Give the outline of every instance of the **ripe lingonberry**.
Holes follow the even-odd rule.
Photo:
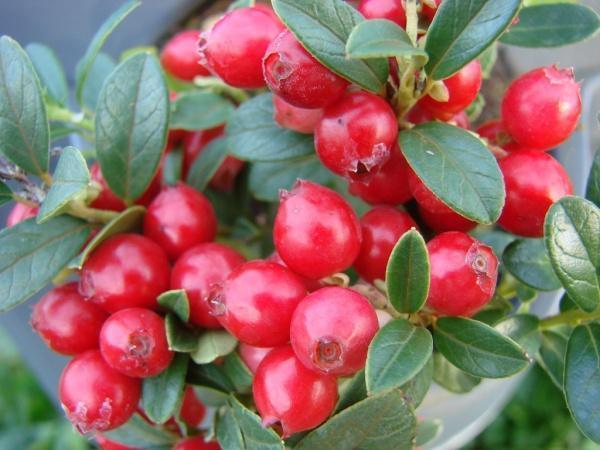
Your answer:
[[[9,228],[19,223],[31,218],[35,217],[38,213],[40,207],[35,207],[31,206],[21,203],[16,203],[11,210],[7,218],[6,227]]]
[[[296,274],[303,283],[308,291],[310,292],[323,287],[321,280],[309,278]],[[289,269],[289,268],[277,252],[278,251],[274,251],[266,260],[280,264]]]
[[[359,12],[367,19],[386,19],[394,22],[402,28],[406,28],[406,14],[402,0],[361,0],[358,6]]]
[[[298,306],[293,316],[290,331],[291,344],[298,359],[309,369],[338,376],[348,376],[363,368],[366,361],[368,346],[379,328],[375,310],[366,298],[353,290],[341,287],[325,287],[306,296]]]
[[[280,126],[300,133],[309,134],[313,133],[316,125],[323,115],[323,109],[310,109],[300,108],[290,104],[277,95],[273,95],[274,115],[274,119]]]
[[[92,432],[105,431],[116,428],[128,421],[135,412],[140,399],[141,391],[141,380],[128,377],[113,369],[106,363],[98,350],[90,350],[75,357],[64,369],[59,384],[59,394],[61,405],[68,418],[81,434],[86,434]]]
[[[185,289],[190,305],[190,323],[207,328],[222,328],[219,322],[210,312],[208,298],[214,288],[226,279],[230,272],[245,262],[243,257],[234,250],[224,245],[216,243],[205,243],[192,248],[179,257],[173,267],[171,275],[171,289]]]
[[[427,301],[427,305],[441,315],[452,316],[471,316],[483,307],[493,296],[496,284],[498,268],[498,261],[492,249],[463,232],[446,232],[440,234],[431,240],[427,245],[430,261],[430,287]]]
[[[376,173],[389,158],[391,152],[396,144],[398,129],[396,117],[392,109],[386,101],[373,94],[365,92],[348,91],[340,100],[325,108],[323,116],[315,128],[315,147],[317,154],[324,165],[336,174],[357,179],[363,179],[370,174]]]
[[[338,398],[337,382],[334,376],[315,372],[305,367],[295,355],[291,346],[287,345],[273,350],[267,355],[259,366],[253,381],[253,393],[255,404],[265,426],[280,425],[282,429],[284,438],[298,432],[314,428],[326,420],[333,411]]]
[[[297,107],[310,109],[323,108],[339,99],[349,84],[346,80],[337,75],[321,64],[311,55],[305,49],[289,30],[284,30],[272,41],[265,53],[263,64],[264,78],[270,90],[287,102]]]
[[[421,13],[424,18],[430,22],[433,20],[436,13],[442,1],[443,0],[430,0],[430,4],[431,3],[435,4],[435,7],[430,6],[422,1],[422,13]]]
[[[265,86],[265,81],[263,77],[262,60],[269,43],[282,31],[284,25],[271,13],[262,8],[252,7],[246,7],[233,10],[224,15],[213,27],[210,31],[202,33],[199,44],[200,62],[207,67],[229,85],[241,88],[259,88]]]
[[[206,414],[206,407],[197,397],[192,386],[187,386],[184,393],[182,404],[180,411],[180,418],[188,425],[194,428],[199,427],[203,420]]]
[[[131,307],[144,307],[154,309],[158,307],[156,298],[169,287],[170,269],[168,259],[162,248],[144,236],[132,234],[121,234],[108,239],[97,247],[83,266],[79,283],[79,292],[86,298],[97,304],[108,312],[112,312]]]
[[[213,441],[206,441],[204,436],[199,435],[181,440],[173,448],[173,450],[221,450],[220,446],[217,442]]]
[[[500,119],[493,119],[479,126],[476,131],[480,136],[487,139],[490,145],[498,146],[507,152],[526,150],[527,149],[518,143],[509,135]]]
[[[382,204],[394,206],[404,203],[411,199],[412,195],[409,188],[408,179],[409,165],[397,146],[392,150],[389,160],[383,165],[379,171],[371,176],[367,182],[353,180],[349,180],[349,191],[352,195],[357,196],[366,202],[373,205]]]
[[[31,317],[31,325],[51,349],[58,353],[66,355],[74,355],[98,347],[100,329],[108,316],[106,312],[96,305],[88,301],[85,301],[78,291],[77,283],[69,283],[55,288],[43,296],[39,302],[34,306]]]
[[[454,115],[468,107],[475,99],[481,87],[482,79],[482,71],[480,61],[474,60],[453,75],[443,81],[448,91],[449,96],[448,101],[444,102],[438,101],[429,96],[423,97],[419,102],[419,106],[429,111],[432,115],[441,120],[450,120]]]
[[[335,191],[306,180],[298,180],[291,191],[283,193],[274,226],[274,244],[279,255],[291,270],[303,276],[314,279],[322,278],[344,270],[351,266],[360,250],[361,240],[361,231],[359,221],[351,206]]]
[[[385,280],[386,269],[389,257],[393,248],[402,235],[413,227],[417,228],[416,224],[408,213],[388,206],[379,206],[368,211],[361,219],[362,234],[363,238],[360,252],[354,263],[354,268],[362,278],[372,283],[376,279]]]
[[[298,304],[307,293],[306,289],[298,277],[289,270],[277,263],[257,260],[248,262],[235,269],[223,283],[222,288],[214,290],[209,300],[212,313],[229,332],[242,342],[255,346],[266,347],[273,347],[285,344],[289,341],[289,329],[292,315]]]
[[[101,450],[140,450],[140,449],[128,446],[112,441],[108,439],[104,436],[100,434],[96,434],[95,439]]]
[[[249,345],[244,343],[239,344],[238,351],[242,360],[253,374],[255,374],[258,367],[262,361],[272,349],[268,347],[257,347]]]
[[[433,121],[437,119],[434,115],[419,104],[416,104],[409,112],[407,116],[408,121],[416,125],[426,122]],[[470,129],[471,124],[467,115],[464,111],[461,111],[444,121],[448,123],[464,129]]]
[[[546,153],[534,150],[513,152],[500,161],[499,165],[503,175],[506,189],[506,199],[504,208],[498,222],[500,226],[517,235],[529,237],[543,237],[543,228],[546,213],[552,204],[565,196],[573,193],[573,188],[568,174],[558,161]]]
[[[178,33],[168,40],[163,49],[160,56],[161,63],[166,72],[175,77],[187,81],[192,81],[197,76],[207,76],[211,73],[199,63],[199,57],[197,49],[199,37],[199,32],[196,30],[186,30]]]
[[[162,247],[173,261],[187,250],[198,244],[211,241],[215,238],[217,229],[217,222],[214,210],[210,202],[203,194],[184,184],[179,184],[164,189],[151,203],[144,218],[144,234]]]
[[[164,319],[156,313],[150,310],[142,308],[127,308],[119,311],[111,315],[103,325],[100,335],[100,350],[106,362],[114,369],[130,377],[141,378],[151,377],[157,375],[166,369],[172,361],[174,354],[169,349],[165,329]]]

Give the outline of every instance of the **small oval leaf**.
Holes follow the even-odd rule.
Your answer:
[[[157,298],[157,301],[160,305],[176,314],[182,321],[186,322],[189,320],[190,310],[189,300],[186,291],[182,289],[175,290],[170,290],[163,293]]]
[[[116,67],[116,62],[108,55],[101,52],[96,57],[89,73],[83,89],[82,96],[83,106],[91,111],[95,111],[99,94],[104,83],[104,82]]]
[[[200,337],[198,341],[198,345],[196,349],[191,355],[192,359],[198,364],[206,364],[212,362],[219,357],[226,355],[235,349],[237,341],[232,335],[225,331],[221,330],[210,330],[204,332]]]
[[[591,201],[597,206],[600,207],[600,151],[596,151],[592,166],[587,183],[586,194],[586,198]]]
[[[559,389],[563,389],[563,378],[565,363],[564,364],[567,345],[567,338],[561,334],[551,331],[542,331],[542,337],[541,344],[538,355],[537,360],[539,364],[546,372],[552,381]]]
[[[527,353],[531,357],[535,356],[538,351],[541,344],[541,334],[539,330],[539,325],[540,321],[538,317],[530,314],[519,314],[507,318],[496,324],[494,328],[503,334],[509,337],[520,345]]]
[[[215,127],[226,122],[234,109],[233,105],[225,98],[210,92],[191,91],[181,93],[171,105],[171,117],[170,128],[174,129],[195,130],[201,130]]]
[[[109,439],[124,445],[140,447],[145,449],[160,450],[170,450],[179,436],[158,427],[154,427],[138,414],[134,414],[130,420],[119,428],[103,433]]]
[[[0,206],[13,200],[13,197],[12,192],[8,186],[1,181],[0,182]]]
[[[443,422],[437,418],[432,420],[423,420],[418,423],[417,428],[417,434],[415,442],[415,445],[420,447],[434,440],[442,432],[443,428]]]
[[[165,320],[165,325],[167,341],[170,350],[183,353],[189,353],[193,352],[198,348],[199,334],[197,329],[191,327],[181,321],[175,313],[167,313]]]
[[[200,191],[205,190],[212,178],[227,156],[226,139],[224,137],[215,139],[207,144],[202,150],[200,154],[194,161],[189,171],[187,178],[187,183],[191,186]]]
[[[434,363],[434,367],[433,378],[436,383],[445,389],[454,393],[461,394],[469,392],[481,383],[481,378],[470,375],[464,372],[450,363],[441,353],[434,353],[433,359]]]
[[[554,271],[551,264],[546,247],[542,239],[518,239],[507,246],[503,256],[503,262],[507,270],[520,281],[535,289],[545,291],[552,291],[560,288],[561,284]]]
[[[32,43],[26,46],[26,51],[31,59],[42,85],[45,89],[48,96],[55,102],[61,105],[65,105],[68,99],[68,86],[64,70],[54,51],[50,48],[44,45],[37,43]]]

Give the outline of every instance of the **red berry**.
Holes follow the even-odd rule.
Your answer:
[[[174,354],[169,350],[165,328],[164,319],[156,313],[150,310],[142,308],[127,308],[119,311],[111,315],[103,325],[100,335],[100,350],[105,361],[114,369],[128,376],[138,378],[145,378],[155,376],[164,371],[172,361]]]
[[[419,106],[429,111],[432,115],[441,120],[450,120],[454,115],[468,107],[476,98],[481,87],[482,79],[482,74],[481,65],[478,60],[474,60],[461,69],[455,74],[443,81],[449,93],[449,98],[447,102],[436,101],[432,97],[428,96],[423,97],[419,102]]]
[[[351,266],[360,250],[361,240],[361,232],[359,220],[349,204],[335,191],[306,180],[298,180],[291,191],[283,193],[274,226],[274,241],[277,252],[289,268],[300,275],[314,279],[322,278],[344,270]]]
[[[289,341],[289,328],[293,312],[300,301],[306,295],[307,291],[297,276],[281,265],[271,262],[257,260],[245,263],[233,271],[225,281],[221,289],[215,290],[209,301],[212,313],[229,332],[242,342],[255,346],[266,347],[273,347],[285,344]]]
[[[200,64],[200,60],[197,49],[200,33],[196,30],[186,30],[178,33],[171,38],[165,45],[160,56],[161,63],[166,72],[175,77],[187,81],[192,81],[197,76],[205,76],[210,75],[210,72]]]
[[[271,42],[265,53],[263,64],[264,78],[269,89],[287,102],[297,107],[311,109],[322,108],[334,102],[342,96],[349,82],[334,73],[320,63],[310,54],[304,48],[289,30],[284,30]]]
[[[305,277],[301,275],[296,274],[303,283],[309,292],[316,290],[324,286],[321,281],[317,279],[313,279]],[[289,268],[286,264],[281,258],[277,251],[275,251],[265,260],[277,263],[289,269]]]
[[[508,152],[527,150],[527,149],[519,144],[509,135],[500,119],[493,119],[479,126],[476,131],[480,136],[487,139],[489,144],[492,145],[497,146]]]
[[[442,1],[443,0],[431,0],[431,2],[435,4],[435,8],[429,6],[422,2],[423,5],[422,10],[422,16],[427,20],[430,22],[433,20],[436,13]]]
[[[98,246],[84,265],[79,283],[79,292],[86,298],[97,304],[107,311],[112,312],[131,307],[144,307],[154,309],[158,307],[156,298],[169,287],[170,268],[166,254],[159,246],[146,237],[133,234],[121,234],[108,239]]]
[[[59,385],[59,394],[61,405],[68,418],[80,433],[84,434],[92,432],[105,431],[116,428],[127,422],[135,412],[140,399],[141,391],[141,381],[124,375],[113,369],[105,362],[98,350],[91,350],[76,356],[63,370]]]
[[[217,229],[217,222],[214,210],[210,202],[203,194],[184,184],[177,185],[165,188],[151,203],[144,218],[144,234],[162,247],[173,261],[187,250],[198,244],[214,240]]]
[[[359,179],[378,171],[383,164],[389,159],[390,154],[396,143],[398,128],[396,117],[392,109],[385,100],[373,94],[365,92],[347,92],[339,101],[325,108],[323,117],[315,127],[315,146],[317,154],[324,165],[336,174]]]
[[[512,153],[500,161],[499,165],[504,177],[506,192],[505,206],[497,223],[507,230],[517,235],[529,237],[543,237],[543,228],[546,213],[552,204],[564,196],[573,194],[573,188],[567,172],[553,157],[545,153],[533,150]]]
[[[392,151],[389,159],[381,168],[378,172],[372,175],[368,181],[363,181],[349,180],[349,191],[352,195],[357,196],[366,202],[375,205],[382,204],[395,206],[406,202],[412,198],[408,183],[409,165],[397,146]]]
[[[290,332],[291,344],[298,359],[309,369],[338,376],[348,376],[363,368],[366,361],[368,346],[379,328],[375,310],[365,297],[350,289],[339,287],[325,287],[310,294],[303,299],[293,315]]]
[[[403,5],[403,1],[399,0],[361,0],[358,6],[358,11],[367,19],[386,19],[394,22],[402,28],[406,28],[406,13]]]
[[[280,126],[300,133],[309,134],[313,133],[316,125],[323,115],[323,109],[310,109],[300,108],[290,104],[277,95],[273,95],[274,115],[274,119]]]
[[[265,426],[280,424],[282,428],[284,438],[298,432],[314,428],[326,420],[333,411],[338,398],[337,383],[334,376],[315,372],[305,367],[295,355],[290,345],[274,349],[268,354],[259,366],[253,382],[253,392],[255,404]]]
[[[178,442],[173,448],[173,450],[222,450],[218,443],[213,441],[211,442],[206,441],[204,436],[200,435],[184,439]]]
[[[238,351],[242,360],[253,374],[255,374],[258,367],[262,361],[268,354],[273,348],[267,347],[257,347],[249,345],[244,343],[239,344]]]
[[[211,314],[208,302],[209,296],[216,287],[225,280],[230,273],[244,262],[244,258],[234,250],[224,245],[216,243],[205,243],[192,248],[179,257],[172,270],[171,277],[171,289],[185,289],[190,303],[190,323],[207,328],[221,328],[219,321]]]
[[[361,219],[362,234],[363,238],[360,252],[354,264],[354,268],[362,278],[372,283],[376,279],[385,280],[386,269],[388,260],[393,248],[402,235],[413,227],[417,228],[416,224],[408,213],[386,206],[379,206],[368,211]]]
[[[100,434],[96,434],[95,439],[100,447],[101,450],[140,450],[140,449],[123,445],[119,443],[112,441],[108,439],[104,436]]]
[[[184,395],[180,412],[180,418],[188,425],[195,428],[199,427],[203,420],[206,414],[206,408],[203,403],[199,400],[194,391],[193,387],[187,386],[184,392]]]
[[[276,19],[272,13],[262,8],[248,7],[236,9],[224,15],[213,27],[209,32],[202,33],[199,44],[200,61],[229,85],[241,88],[259,88],[265,86],[262,68],[262,60],[269,43],[284,29],[280,21]]]
[[[407,116],[408,121],[416,125],[430,121],[439,120],[430,112],[418,103],[409,112]],[[464,129],[469,129],[471,124],[465,112],[462,111],[448,118],[444,117],[444,121],[448,123]]]
[[[492,249],[466,234],[461,232],[446,232],[440,234],[431,240],[427,245],[430,261],[430,288],[427,301],[427,305],[441,315],[452,316],[471,316],[483,307],[493,296],[496,284],[498,268],[498,261]]]
[[[38,213],[40,207],[34,207],[21,203],[16,203],[11,210],[7,218],[6,227],[9,228],[19,223],[31,218],[35,217]]]
[[[77,283],[69,283],[55,288],[43,296],[33,309],[31,317],[31,325],[51,349],[58,353],[66,355],[74,355],[97,347],[101,327],[108,315],[96,305],[83,299],[77,288]]]
[[[540,149],[548,149],[557,146],[566,140],[576,128],[581,114],[581,108],[580,85],[575,81],[572,69],[559,69],[555,66],[537,68],[522,75],[513,81],[506,91],[502,100],[502,119],[508,133],[522,146]]]

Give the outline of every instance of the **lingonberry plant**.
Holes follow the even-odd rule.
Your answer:
[[[33,309],[31,324],[53,351],[74,357],[63,372],[58,392],[66,415],[80,432],[92,434],[103,449],[403,449],[422,445],[439,431],[439,423],[418,419],[415,412],[433,381],[451,391],[468,392],[484,378],[508,378],[537,360],[563,392],[574,419],[585,435],[600,443],[600,157],[596,157],[585,198],[574,196],[570,176],[551,152],[577,129],[582,109],[580,87],[571,69],[548,65],[509,80],[499,108],[481,120],[485,88],[499,45],[550,47],[581,41],[599,30],[600,19],[592,9],[574,3],[483,0],[273,0],[271,5],[240,0],[198,29],[179,30],[160,50],[148,47],[130,49],[117,63],[100,51],[109,34],[140,2],[126,2],[100,29],[77,67],[72,106],[62,68],[50,49],[37,43],[24,49],[7,35],[0,40],[0,204],[16,202],[0,235],[0,310],[7,311],[54,283]],[[566,290],[557,314],[541,318],[529,312],[538,291]],[[67,135],[76,146],[60,146]]]

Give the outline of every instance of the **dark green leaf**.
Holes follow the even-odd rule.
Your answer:
[[[142,195],[151,181],[158,166],[165,144],[169,114],[168,109],[169,105],[167,89],[160,66],[155,57],[145,54],[138,54],[118,65],[105,82],[99,96],[96,115],[96,148],[102,172],[111,190],[126,201],[132,201]]]
[[[198,332],[194,329],[190,327],[185,323],[180,321],[176,314],[170,313],[166,315],[165,323],[167,340],[169,345],[170,350],[180,352],[189,353],[194,351],[197,349],[199,336]]]
[[[228,148],[231,154],[243,160],[256,161],[280,161],[308,155],[314,152],[313,136],[297,133],[277,125],[273,118],[272,94],[262,94],[242,104],[232,115],[227,125],[226,135]]]
[[[205,386],[194,386],[194,390],[197,396],[203,404],[207,406],[218,407],[226,405],[229,398],[229,394],[221,390]]]
[[[586,39],[593,35],[600,27],[600,19],[594,10],[584,5],[561,3],[556,3],[523,8],[519,14],[519,19],[518,23],[510,27],[500,40],[506,44],[528,47],[556,47],[575,43]]]
[[[578,307],[569,296],[565,293],[562,297],[560,303],[560,312],[562,312],[579,309],[578,308]]]
[[[440,434],[443,429],[443,421],[435,419],[433,420],[423,420],[418,423],[417,428],[417,434],[415,442],[415,446],[422,446],[432,441]]]
[[[453,365],[440,353],[434,353],[433,359],[434,363],[434,367],[433,378],[436,383],[448,391],[459,394],[470,392],[473,389],[481,383],[481,378],[472,376],[464,372]]]
[[[365,371],[367,388],[370,394],[401,386],[408,381],[420,371],[428,361],[432,353],[433,347],[433,341],[431,335],[427,329],[413,326],[405,319],[394,319],[387,324],[376,334],[369,347]]]
[[[171,450],[178,436],[163,429],[155,427],[150,424],[138,414],[135,414],[126,424],[114,430],[102,433],[109,439],[127,446],[135,446],[138,448],[153,450]]]
[[[600,150],[596,152],[592,166],[587,183],[586,198],[596,204],[596,206],[600,207]]]
[[[489,309],[485,309],[480,311],[472,316],[473,319],[484,323],[488,325],[493,326],[505,317],[506,312],[500,309],[491,308]]]
[[[216,434],[221,450],[242,450],[246,448],[241,430],[237,422],[234,411],[231,407],[229,407],[224,409],[223,413],[218,419],[216,426]]]
[[[164,163],[163,164],[162,177],[163,185],[172,186],[178,183],[182,178],[183,150],[180,145],[165,155],[163,159]]]
[[[11,191],[9,187],[1,181],[0,182],[0,205],[2,205],[9,202],[13,200],[12,192]]]
[[[425,49],[430,58],[426,68],[427,73],[435,80],[446,79],[474,59],[493,43],[511,23],[517,14],[521,0],[505,0],[500,2],[496,0],[444,0],[440,5],[434,19],[428,31]]]
[[[367,449],[388,450],[395,450],[412,449],[412,443],[416,435],[416,420],[413,409],[403,396],[401,390],[392,390],[377,394],[357,403],[334,416],[323,425],[308,434],[297,446],[295,450],[310,450],[332,448],[336,450]]]
[[[191,91],[180,94],[177,98],[171,105],[171,120],[170,127],[174,129],[197,130],[207,129],[215,127],[226,122],[234,109],[233,105],[225,98],[210,92]]]
[[[318,61],[336,73],[369,91],[381,94],[388,75],[388,62],[385,58],[370,60],[347,59],[346,54],[346,43],[354,27],[364,19],[358,11],[342,0],[307,0],[300,2],[293,0],[273,0],[272,5],[277,14],[303,45]]]
[[[404,234],[395,245],[388,260],[386,272],[386,284],[388,296],[391,303],[396,310],[403,313],[410,313],[419,311],[427,299],[429,288],[429,259],[426,244],[420,233],[414,228]]]
[[[160,305],[176,314],[178,318],[185,322],[189,321],[190,309],[189,300],[186,291],[182,289],[177,289],[164,292],[157,299],[157,301]]]
[[[517,296],[520,301],[525,303],[533,301],[538,296],[538,291],[522,283],[517,282],[516,291]]]
[[[367,392],[364,369],[355,374],[350,378],[346,380],[340,385],[339,392],[339,398],[334,411],[334,414],[351,406],[367,397]]]
[[[76,69],[76,97],[80,104],[83,104],[83,90],[95,60],[106,40],[118,25],[135,9],[142,4],[140,0],[130,0],[125,3],[108,17],[95,34],[83,57],[78,63]]]
[[[496,160],[481,140],[466,131],[453,126],[437,122],[429,122],[400,133],[400,146],[411,167],[425,184],[441,201],[460,214],[479,223],[489,224],[497,220],[504,204],[505,195],[503,179]]]
[[[0,41],[0,140],[1,144],[0,150],[8,159],[26,171],[38,175],[47,174],[49,154],[49,128],[46,111],[40,85],[30,59],[17,42],[7,36],[1,36]]]
[[[598,406],[600,402],[600,323],[589,323],[575,328],[569,338],[566,355],[564,378],[564,390],[568,407],[577,425],[585,435],[597,443],[600,443],[600,410]]]
[[[85,192],[90,181],[90,174],[85,160],[80,151],[74,147],[65,147],[61,152],[60,158],[53,176],[53,182],[49,191],[40,208],[37,218],[38,223],[42,223],[55,216],[61,214],[70,201],[76,198]]]
[[[494,328],[503,334],[509,337],[519,344],[527,353],[531,357],[535,356],[541,344],[541,334],[539,330],[539,317],[528,314],[519,314],[510,317],[496,324]]]
[[[215,139],[206,145],[202,150],[200,154],[193,163],[189,171],[187,178],[187,184],[202,192],[208,185],[210,181],[227,156],[226,140],[224,137]]]
[[[185,385],[185,381],[189,358],[187,354],[177,353],[169,367],[158,376],[147,378],[143,380],[142,401],[142,407],[145,413],[152,422],[158,424],[164,424],[168,419],[177,414],[182,401]]]
[[[93,63],[84,86],[83,89],[82,96],[83,106],[84,106],[91,111],[95,111],[99,94],[104,83],[104,82],[115,68],[116,64],[112,57],[104,53],[99,53]]]
[[[515,240],[515,236],[505,232],[498,230],[487,231],[482,233],[478,233],[476,229],[473,235],[479,240],[492,248],[495,254],[501,263],[504,251],[509,244]]]
[[[36,224],[34,219],[29,219],[14,226],[0,231],[0,312],[7,311],[30,297],[39,291],[63,269],[66,265],[77,253],[89,235],[90,229],[89,224],[77,219],[67,216],[61,216],[50,220],[40,225]]]
[[[64,70],[54,51],[50,48],[44,45],[37,43],[32,43],[26,46],[26,50],[33,64],[42,85],[51,99],[61,105],[65,105],[68,99],[68,86]]]
[[[50,125],[50,141],[55,142],[73,134],[81,133],[81,131],[78,127],[60,122],[52,122]]]
[[[518,239],[510,244],[506,249],[503,255],[503,262],[507,270],[520,281],[538,290],[547,291],[557,290],[561,287],[560,281],[555,274],[550,261],[543,239]]]
[[[235,386],[236,392],[248,392],[252,385],[253,374],[242,360],[238,352],[232,352],[225,357],[223,365],[224,371]]]
[[[235,390],[235,387],[225,372],[223,368],[213,363],[209,364],[199,365],[191,363],[188,372],[188,383],[196,385],[209,387],[224,392],[231,392]]]
[[[563,378],[565,363],[565,357],[567,346],[567,337],[552,331],[543,331],[541,345],[537,360],[540,365],[546,372],[555,385],[563,390]]]
[[[212,362],[219,357],[224,356],[233,351],[237,344],[237,340],[230,334],[226,331],[222,330],[206,330],[200,337],[198,341],[197,347],[191,354],[192,359],[198,364],[206,364]]]
[[[528,364],[528,359],[523,350],[512,340],[504,336],[490,326],[471,319],[456,317],[442,317],[437,321],[434,333],[434,340],[436,348],[453,364],[465,372],[476,377],[493,378],[500,378],[512,375],[524,369]]]
[[[600,232],[600,210],[592,202],[576,197],[564,197],[552,206],[546,216],[544,233],[551,262],[555,272],[571,298],[584,311],[590,312],[596,309],[600,304]]]
[[[421,371],[417,374],[409,381],[399,388],[403,393],[405,398],[412,404],[414,408],[418,407],[421,404],[430,388],[433,377],[434,365],[433,357],[430,357],[428,361]]]

